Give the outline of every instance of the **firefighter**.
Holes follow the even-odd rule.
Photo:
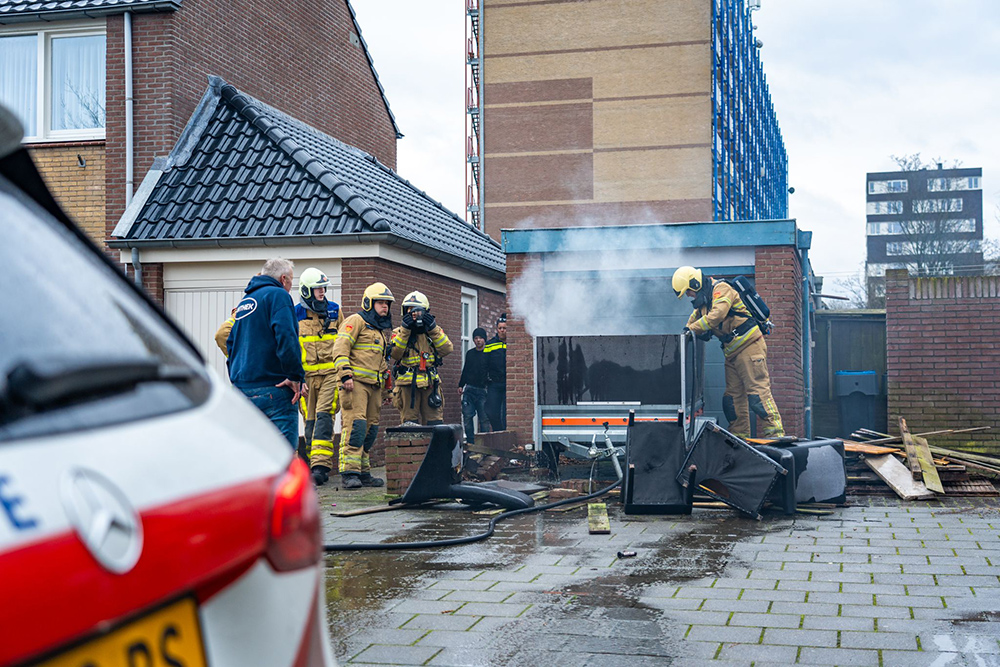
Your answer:
[[[726,388],[723,400],[723,409],[731,431],[740,438],[750,437],[750,411],[765,422],[764,436],[776,438],[784,435],[780,415],[772,397],[766,359],[766,345],[763,334],[736,290],[725,281],[712,279],[703,280],[702,271],[686,265],[676,270],[672,279],[672,287],[678,298],[692,297],[694,310],[688,320],[686,328],[705,341],[713,335],[720,339],[725,357],[725,374]]]
[[[235,321],[235,306],[231,311],[230,317],[220,326],[215,335],[214,340],[226,358],[228,358],[228,339]]]
[[[377,437],[380,413],[389,376],[386,356],[392,324],[389,310],[394,298],[386,284],[376,282],[365,289],[360,311],[344,319],[339,329],[333,348],[334,366],[340,385],[340,402],[343,423],[339,451],[339,468],[343,489],[356,489],[365,486],[381,487],[385,481],[370,475],[369,453]]]
[[[429,311],[430,305],[426,296],[417,290],[407,295],[402,302],[402,325],[393,331],[391,357],[395,360],[393,400],[395,406],[400,412],[402,422],[414,422],[424,425],[443,424],[443,402],[440,391],[440,379],[437,368],[444,357],[453,351],[453,344]]]
[[[334,417],[336,413],[338,400],[337,378],[334,372],[333,348],[339,327],[344,320],[338,304],[326,298],[326,291],[330,284],[326,275],[317,268],[310,267],[303,271],[299,279],[299,292],[300,302],[296,307],[302,362],[308,389],[307,397],[302,399],[302,410],[305,423],[305,440],[313,481],[318,485],[323,485],[327,480],[332,467]]]

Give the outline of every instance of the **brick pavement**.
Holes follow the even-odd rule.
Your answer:
[[[335,653],[341,663],[393,665],[778,665],[1000,665],[1000,502],[994,499],[950,499],[929,504],[862,498],[828,516],[768,516],[758,523],[726,511],[698,510],[690,517],[628,517],[610,502],[612,535],[588,535],[584,510],[517,517],[501,523],[493,539],[473,545],[413,552],[346,553],[328,556],[327,591]],[[349,518],[325,517],[326,541],[412,541],[472,534],[484,528],[489,520],[453,505],[437,509],[396,511]],[[350,498],[325,488],[322,501],[357,506],[379,502],[376,497]],[[637,550],[637,558],[618,560],[617,551]]]

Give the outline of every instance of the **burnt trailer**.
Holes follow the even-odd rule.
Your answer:
[[[612,448],[623,457],[630,411],[636,422],[665,422],[678,424],[692,438],[698,417],[704,412],[704,343],[688,335],[676,334],[544,336],[535,338],[535,368],[536,386],[535,443],[552,468],[559,454],[586,460],[607,458]]]

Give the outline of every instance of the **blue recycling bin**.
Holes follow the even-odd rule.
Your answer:
[[[866,371],[836,371],[835,376],[835,387],[839,404],[839,410],[840,436],[846,438],[853,432],[860,428],[871,428],[875,425],[876,413],[876,401],[879,394],[879,385],[877,373],[871,369]]]

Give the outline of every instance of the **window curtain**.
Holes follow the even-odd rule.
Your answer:
[[[51,127],[53,131],[103,128],[105,124],[106,92],[105,79],[106,72],[105,35],[52,38],[51,43],[52,102],[51,117]]]
[[[23,35],[19,36],[0,37],[0,103],[11,109],[23,124],[26,137],[39,135],[37,125],[37,73],[38,69],[37,58],[38,54],[37,35]]]

